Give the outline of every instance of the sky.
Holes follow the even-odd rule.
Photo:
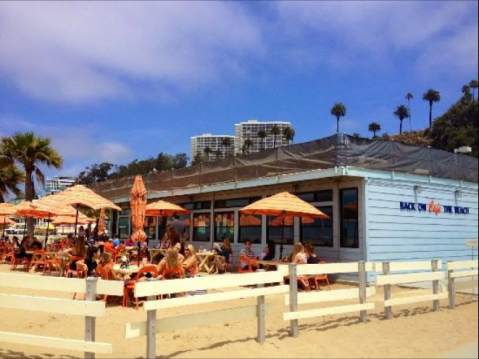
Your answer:
[[[384,132],[397,133],[400,122],[392,115],[398,105],[406,104],[405,96],[409,91],[415,95],[412,105],[412,124],[414,129],[424,129],[428,123],[428,104],[422,100],[422,94],[432,87],[442,93],[442,101],[434,107],[435,114],[440,115],[460,97],[463,85],[478,77],[478,1],[297,1],[203,2],[199,1],[99,2],[17,2],[1,1],[0,6],[0,136],[29,131],[51,138],[54,146],[65,159],[63,170],[46,170],[47,174],[76,175],[87,166],[104,161],[120,164],[164,153],[190,153],[190,137],[207,133],[234,135],[234,124],[248,119],[292,121],[297,133],[296,142],[304,142],[333,135],[337,127],[329,109],[337,102],[343,102],[349,111],[341,123],[341,132],[370,136],[367,125],[374,121],[381,123]]]

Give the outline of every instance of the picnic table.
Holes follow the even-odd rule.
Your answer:
[[[268,261],[262,260],[257,260],[258,264],[262,265],[266,269],[274,267],[278,269],[277,270],[281,272],[286,276],[288,275],[289,271],[289,264],[291,263],[284,262],[277,260]]]
[[[135,265],[131,264],[128,268],[121,268],[121,264],[115,264],[113,268],[117,274],[121,275],[122,276],[127,279],[128,279],[132,278],[130,277],[138,273],[142,267],[142,266]]]
[[[65,264],[69,257],[63,256],[62,257],[62,252],[54,252],[48,251],[50,252],[44,252],[44,256],[43,260],[53,260],[58,259],[59,261],[60,276],[64,275],[63,274],[63,271]],[[39,253],[35,254],[35,251],[26,251],[27,256],[28,255],[33,255],[32,260],[38,260],[40,255]],[[30,268],[29,273],[33,273],[35,272],[37,268],[37,264],[34,265],[34,266]]]
[[[209,265],[210,264],[210,260],[213,259],[216,254],[215,252],[198,252],[197,255],[200,261],[199,268],[199,272],[203,271],[207,273],[211,273],[211,269]]]

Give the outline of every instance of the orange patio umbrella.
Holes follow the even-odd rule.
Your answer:
[[[134,232],[132,236],[133,240],[138,243],[143,242],[147,239],[147,235],[144,231],[144,225],[146,216],[147,196],[147,191],[144,184],[143,180],[141,176],[137,176],[133,185],[131,192],[131,198],[130,202],[132,217],[132,225]]]
[[[0,216],[0,226],[6,227],[8,225],[12,225],[16,223],[14,221],[10,219],[5,216]]]
[[[12,204],[6,203],[0,203],[0,217],[1,215],[3,217],[3,221],[0,221],[0,223],[3,222],[3,238],[5,235],[5,229],[7,222],[8,216],[14,216],[16,211],[15,208],[16,207]]]
[[[280,257],[283,258],[284,242],[284,227],[288,217],[299,217],[299,218],[312,220],[319,219],[328,219],[328,216],[313,206],[294,195],[287,192],[284,192],[256,202],[240,210],[240,213],[252,215],[263,215],[280,217],[283,222],[283,230],[280,253]]]
[[[243,227],[251,227],[260,226],[262,225],[262,221],[261,219],[256,217],[257,216],[242,214],[240,216],[240,226]]]
[[[161,217],[166,217],[174,215],[176,213],[179,215],[185,215],[190,213],[190,211],[183,208],[175,204],[170,203],[162,200],[146,205],[146,216],[156,217],[160,216]]]
[[[290,227],[294,225],[294,219],[295,217],[288,216],[284,217],[280,216],[269,222],[269,225],[272,226],[278,227],[282,226],[286,226]],[[311,224],[315,222],[315,220],[309,217],[302,217],[304,218],[300,218],[303,225],[304,224]]]
[[[55,226],[68,225],[72,226],[75,225],[76,219],[76,217],[66,216],[55,216],[52,222]],[[95,220],[87,216],[80,212],[79,215],[78,220],[78,224],[84,225],[95,222]]]
[[[77,236],[77,232],[79,211],[79,206],[85,206],[91,208],[95,210],[99,210],[105,208],[121,211],[122,209],[107,199],[97,194],[88,188],[82,185],[78,185],[69,188],[62,192],[53,196],[57,196],[59,201],[64,204],[74,206],[76,210],[76,214],[77,220],[75,223],[75,237]]]
[[[98,235],[102,236],[105,234],[106,226],[106,218],[105,209],[101,209],[98,225],[98,229],[97,231]]]

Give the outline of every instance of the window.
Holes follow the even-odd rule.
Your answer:
[[[186,209],[191,210],[204,210],[211,209],[211,203],[210,201],[207,201],[203,202],[199,202],[183,204],[181,206]]]
[[[130,234],[130,217],[120,217],[118,223],[118,234],[120,239],[125,239],[129,238]]]
[[[345,189],[340,191],[340,195],[341,201],[340,205],[341,215],[341,248],[359,248],[359,230],[358,226],[359,222],[358,189]]]
[[[119,215],[122,216],[130,216],[131,212],[131,209],[123,209],[120,213]]]
[[[222,213],[215,213],[215,242],[221,242],[224,238],[229,238],[231,242],[234,242],[235,218],[235,212],[226,212]]]
[[[283,220],[279,217],[274,217],[268,216],[268,236],[267,240],[280,244],[282,243],[286,245],[290,245],[294,244],[294,220],[291,218],[286,220],[283,227]]]
[[[159,239],[161,240],[164,238],[168,224],[172,221],[172,217],[159,217],[158,219],[159,233]],[[189,241],[191,221],[189,213],[188,215],[180,216],[179,220],[184,222],[187,231],[188,239]]]
[[[333,191],[331,190],[324,190],[326,191],[322,191],[307,193],[298,194],[298,197],[305,201],[310,203],[331,202],[333,201]]]
[[[252,241],[255,244],[261,244],[262,240],[262,216],[256,216],[250,215],[240,214],[239,237],[239,242],[244,243],[247,239]]]
[[[237,208],[242,208],[247,206],[260,200],[261,198],[259,197],[257,198],[236,199],[224,200],[220,200],[215,202],[215,209]]]
[[[194,214],[194,227],[193,240],[199,242],[210,242],[211,228],[210,224],[211,222],[211,216],[208,212],[207,214]]]
[[[156,239],[156,228],[157,218],[155,217],[146,217],[145,222],[145,232],[147,236],[148,239]]]
[[[302,223],[301,230],[301,236],[304,242],[311,242],[316,246],[329,247],[333,247],[334,242],[333,231],[333,209],[332,205],[327,207],[318,207],[319,210],[330,217],[330,219],[317,219],[312,223]]]

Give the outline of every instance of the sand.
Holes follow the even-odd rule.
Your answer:
[[[298,339],[289,338],[288,323],[283,321],[281,313],[284,308],[284,296],[269,297],[266,302],[273,305],[273,314],[266,318],[267,340],[263,346],[256,343],[256,321],[237,322],[189,329],[157,336],[157,353],[159,357],[191,358],[437,358],[478,341],[478,303],[469,296],[458,296],[458,308],[452,311],[447,308],[447,301],[441,301],[441,313],[433,312],[429,303],[395,308],[393,321],[383,320],[382,291],[372,299],[378,304],[376,310],[370,313],[368,325],[360,323],[357,315],[344,315],[300,321],[300,335]],[[75,339],[84,339],[84,318],[21,311],[0,309],[0,331]],[[97,358],[141,358],[146,356],[146,338],[124,340],[125,324],[146,321],[146,313],[132,308],[122,308],[119,301],[108,306],[106,317],[97,319],[97,341],[113,343],[113,355],[98,355]],[[82,353],[45,348],[0,343],[0,358],[14,359],[25,358],[83,358]],[[159,317],[169,317],[226,308],[253,305],[255,300],[248,299],[160,312]],[[0,288],[0,293],[20,294],[72,299],[71,295],[42,291],[34,291],[6,288]],[[406,288],[393,288],[395,297],[409,294]],[[0,272],[8,272],[9,266],[0,265]],[[338,302],[328,306],[352,304],[351,302]],[[348,286],[336,284],[333,289],[345,288]],[[322,306],[304,306],[304,308],[317,308]]]

